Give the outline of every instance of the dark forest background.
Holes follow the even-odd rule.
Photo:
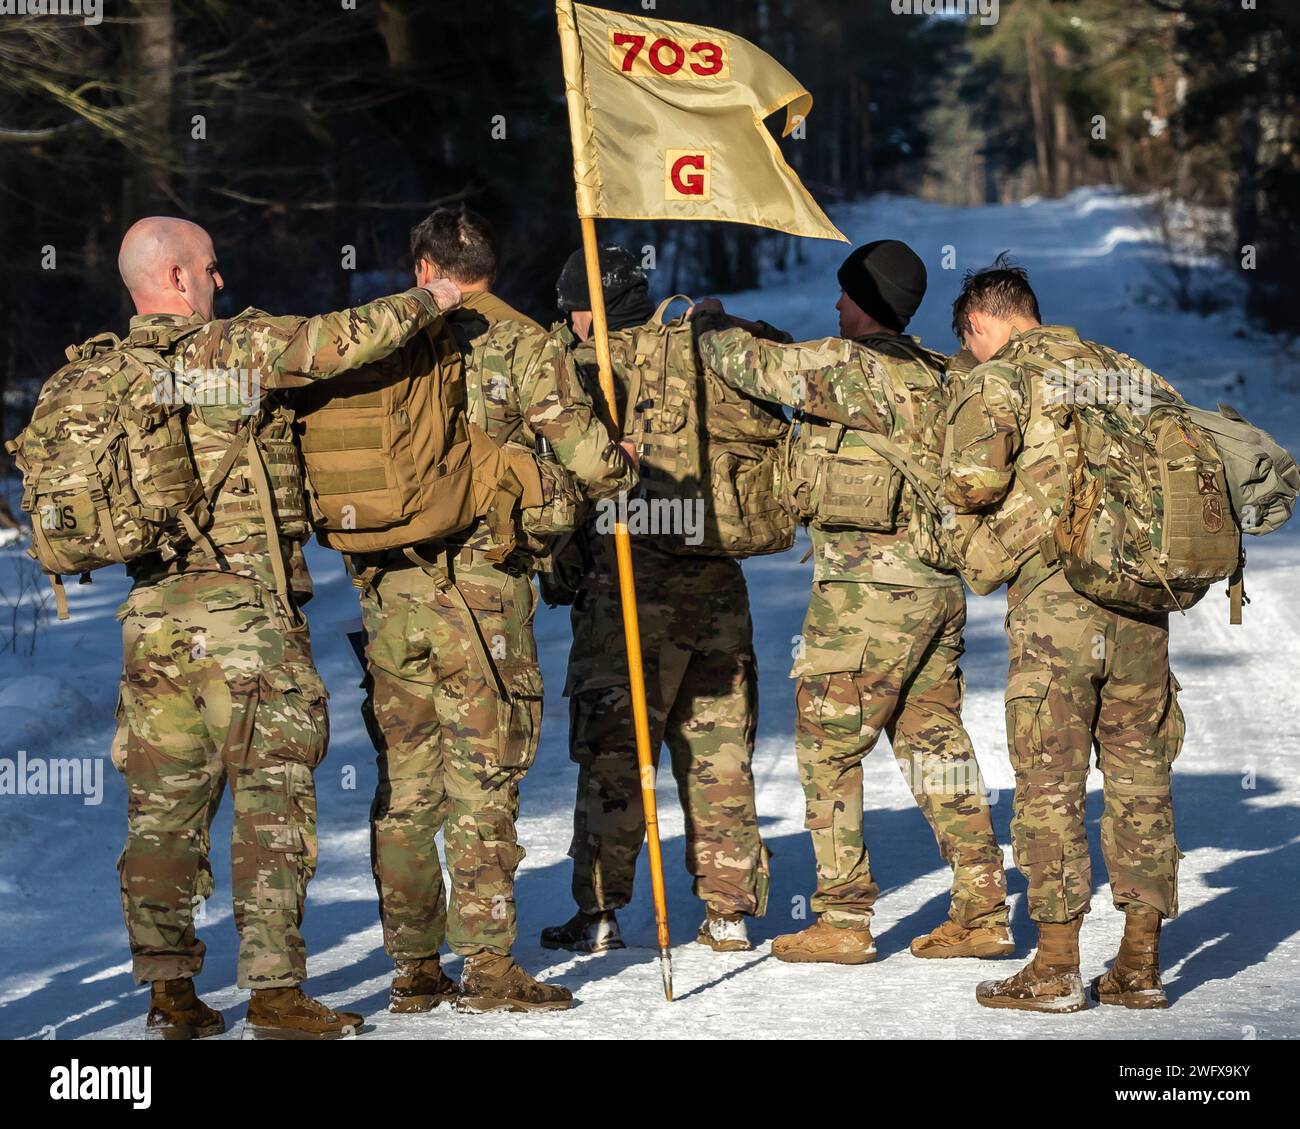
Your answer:
[[[61,362],[63,345],[124,324],[128,311],[114,265],[120,234],[138,216],[161,212],[191,217],[213,232],[227,285],[221,313],[251,305],[299,314],[347,306],[393,283],[375,272],[406,270],[407,232],[434,205],[463,200],[495,221],[504,241],[503,294],[543,320],[553,315],[555,274],[578,240],[554,9],[549,0],[289,0],[273,4],[221,0],[103,0],[103,24],[87,27],[72,18],[0,17],[0,437],[24,423],[33,387]],[[1242,290],[1251,313],[1270,328],[1296,331],[1300,318],[1289,281],[1300,252],[1300,3],[1242,0],[1002,0],[999,22],[894,15],[889,0],[659,0],[650,15],[720,26],[746,36],[780,59],[816,96],[806,139],[783,142],[788,157],[823,204],[886,190],[962,206],[1065,194],[1083,184],[1109,183],[1219,210],[1228,232],[1216,250],[1238,265],[1245,244],[1258,252]],[[664,270],[656,288],[727,291],[755,285],[761,265],[799,254],[797,242],[722,223],[628,227],[617,235],[656,247]],[[642,12],[641,0],[603,0],[608,8]],[[344,247],[356,248],[354,269],[344,268]]]

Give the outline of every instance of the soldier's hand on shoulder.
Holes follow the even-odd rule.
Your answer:
[[[693,317],[698,314],[705,313],[714,313],[725,316],[725,310],[721,301],[715,298],[706,298],[700,300],[690,307],[687,312],[687,317]]]
[[[451,312],[460,306],[462,298],[461,291],[453,282],[446,278],[435,278],[421,284],[422,288],[432,295],[440,311],[444,313]]]

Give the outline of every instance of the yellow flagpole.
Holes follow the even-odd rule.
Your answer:
[[[661,966],[665,1000],[673,1001],[670,941],[655,788],[655,772],[652,752],[630,538],[627,523],[616,520],[613,534],[630,680],[631,700]],[[612,426],[618,429],[619,419],[608,336],[608,330],[594,217],[582,214],[581,204],[579,208],[600,384]],[[556,0],[566,76],[581,74],[581,61],[576,32],[576,15],[572,0]],[[576,163],[580,154],[581,93],[570,86],[567,91],[570,112],[571,134]]]

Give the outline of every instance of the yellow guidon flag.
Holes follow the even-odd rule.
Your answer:
[[[742,37],[703,26],[649,19],[558,0],[557,9],[574,154],[579,216],[597,218],[737,221],[802,236],[845,240],[788,166],[763,119],[786,107],[785,137],[792,133],[812,108],[812,96],[783,66]]]

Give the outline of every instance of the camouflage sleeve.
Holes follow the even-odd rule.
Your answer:
[[[705,313],[696,319],[698,348],[702,362],[735,389],[756,399],[778,403],[826,420],[862,430],[888,433],[892,425],[892,408],[877,366],[880,362],[868,350],[849,340],[834,338],[794,344],[779,344],[762,340],[711,315]]]
[[[601,499],[635,487],[638,476],[599,417],[577,374],[573,354],[556,334],[545,335],[534,332],[520,334],[511,355],[512,377],[529,430],[550,442],[559,463],[575,476],[592,499]]]
[[[942,466],[944,495],[960,512],[976,512],[997,504],[1007,494],[1013,480],[1015,458],[1021,447],[1023,399],[1005,366],[985,365],[976,368],[954,386],[951,393],[948,435]]]
[[[352,309],[307,318],[292,316],[264,316],[231,319],[212,324],[217,339],[195,345],[210,357],[212,366],[248,368],[259,373],[263,387],[270,389],[297,387],[359,368],[383,358],[406,343],[415,334],[438,319],[441,313],[433,296],[420,287],[400,294],[382,298]]]

